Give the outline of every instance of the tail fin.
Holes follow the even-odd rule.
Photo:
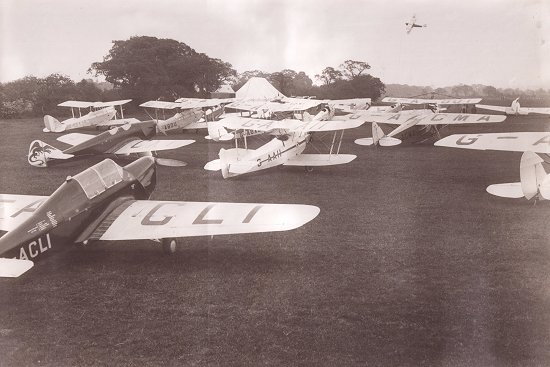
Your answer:
[[[402,140],[391,137],[386,136],[384,132],[376,122],[372,122],[372,138],[363,138],[355,140],[355,143],[359,145],[364,145],[368,146],[373,145],[388,146],[392,146],[399,145]]]
[[[65,129],[65,125],[63,124],[53,117],[49,115],[45,115],[44,117],[44,121],[45,127],[43,130],[45,132],[63,132]]]
[[[225,129],[222,125],[217,122],[215,122],[209,121],[211,122],[207,122],[208,135],[205,139],[210,139],[216,141],[225,141],[232,140],[234,136]]]
[[[546,179],[547,175],[542,164],[543,159],[533,152],[524,152],[521,158],[520,165],[520,175],[521,187],[524,195],[528,200],[540,193],[544,198],[550,197],[550,189],[542,184],[548,181]]]
[[[67,159],[73,157],[73,155],[64,153],[60,150],[54,147],[39,140],[34,140],[30,145],[28,155],[28,162],[32,165],[38,167],[47,167],[48,160],[55,159]]]

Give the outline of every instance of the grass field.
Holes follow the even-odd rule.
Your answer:
[[[308,174],[298,167],[282,167],[231,180],[201,169],[225,145],[205,142],[203,134],[185,134],[197,143],[161,156],[185,160],[189,165],[184,168],[160,167],[155,199],[201,201],[227,201],[312,204],[322,208],[318,217],[299,229],[287,232],[186,239],[177,253],[167,257],[154,242],[111,242],[78,246],[38,263],[27,275],[16,279],[0,279],[0,366],[82,366],[93,365],[170,366],[256,366],[260,365],[311,366],[550,366],[550,203],[500,199],[485,193],[486,185],[518,180],[520,153],[467,151],[437,148],[429,144],[373,149],[352,144],[355,138],[370,136],[370,124],[345,133],[342,152],[357,154],[358,158],[348,165],[319,168]],[[55,135],[42,134],[42,119],[0,121],[0,193],[48,195],[67,177],[99,161],[100,157],[70,162],[43,170],[26,163],[28,145],[35,137],[62,148]],[[549,131],[548,118],[510,118],[500,125],[455,128],[444,133],[495,131]]]

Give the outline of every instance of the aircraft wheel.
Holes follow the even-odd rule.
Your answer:
[[[167,254],[172,254],[176,252],[177,248],[177,240],[174,238],[166,238],[162,239],[162,248],[164,253]]]
[[[313,171],[313,167],[307,166],[304,167],[304,168],[307,174],[308,173]]]

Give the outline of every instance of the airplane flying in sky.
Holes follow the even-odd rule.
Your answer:
[[[469,134],[459,134],[451,135],[434,143],[435,146],[482,150],[490,150],[524,152],[520,164],[520,182],[491,185],[486,189],[490,194],[502,197],[517,198],[524,197],[528,199],[550,199],[550,179],[546,173],[542,163],[545,161],[535,153],[548,155],[550,152],[550,132],[509,132],[505,133]]]
[[[427,27],[427,25],[426,24],[422,25],[416,23],[416,17],[414,14],[410,21],[405,23],[406,27],[407,35],[408,33],[409,35],[413,28],[418,28]]]
[[[476,108],[478,108],[495,111],[503,112],[509,115],[518,115],[539,114],[550,115],[550,107],[521,107],[519,101],[519,97],[512,102],[511,107],[488,105],[476,104]]]
[[[0,194],[0,231],[8,231],[0,240],[0,277],[17,277],[29,270],[38,259],[61,250],[74,243],[87,243],[91,241],[148,240],[161,240],[164,251],[175,252],[178,237],[205,236],[292,230],[305,224],[318,216],[319,208],[311,205],[161,201],[148,200],[156,184],[156,169],[155,158],[143,157],[123,167],[107,159],[66,180],[51,196],[16,195]]]
[[[357,156],[348,154],[339,154],[344,130],[360,126],[365,121],[351,120],[322,120],[316,116],[307,121],[288,119],[279,121],[232,116],[219,121],[224,127],[234,131],[243,130],[261,131],[267,134],[275,135],[275,138],[257,149],[248,149],[246,135],[244,137],[244,148],[239,148],[236,140],[235,148],[229,149],[220,149],[219,158],[206,164],[205,169],[214,171],[221,170],[224,178],[232,177],[280,165],[302,166],[307,169],[315,166],[324,166],[342,164],[351,162]],[[330,149],[328,154],[303,154],[313,132],[334,132]],[[337,137],[339,130],[341,132],[337,142]]]
[[[58,149],[50,145],[39,140],[33,141],[30,146],[28,156],[28,162],[32,165],[38,167],[47,167],[50,160],[65,160],[78,156],[104,154],[125,155],[135,154],[138,155],[152,155],[152,153],[157,151],[174,149],[188,145],[194,142],[194,140],[150,140],[156,133],[157,124],[153,121],[146,121],[113,128],[97,135],[74,133],[67,134],[57,138],[58,141],[71,145],[71,147],[63,150]],[[159,164],[174,166],[178,166],[185,165],[185,163],[173,160],[164,159],[160,159]]]
[[[501,122],[505,120],[507,116],[458,113],[435,113],[430,110],[410,110],[398,112],[392,112],[370,113],[368,111],[358,111],[357,113],[347,116],[347,118],[372,122],[372,138],[361,138],[354,141],[359,145],[373,145],[390,146],[397,145],[401,143],[400,139],[395,138],[396,135],[414,126],[418,126],[424,129],[430,128],[434,129],[433,133],[439,136],[439,130],[438,126],[478,123],[492,123]],[[398,125],[395,129],[386,135],[378,125],[379,123]]]
[[[61,107],[71,107],[72,117],[61,122],[53,117],[49,115],[44,116],[44,123],[45,125],[44,132],[55,132],[57,133],[79,128],[99,126],[108,127],[138,122],[140,121],[134,118],[124,119],[122,105],[131,101],[131,99],[126,100],[103,102],[66,101],[57,105]],[[120,110],[121,118],[111,121],[116,115],[116,111],[115,106],[119,106]],[[82,116],[81,108],[89,108],[90,112]],[[75,107],[78,111],[78,117],[75,116]]]

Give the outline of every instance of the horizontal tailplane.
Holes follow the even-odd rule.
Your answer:
[[[33,267],[34,263],[29,260],[25,260],[6,258],[0,258],[0,277],[19,277]]]
[[[28,155],[28,162],[32,165],[38,167],[47,167],[48,160],[55,159],[68,159],[73,157],[73,155],[64,153],[60,150],[40,140],[34,140],[30,145]]]

